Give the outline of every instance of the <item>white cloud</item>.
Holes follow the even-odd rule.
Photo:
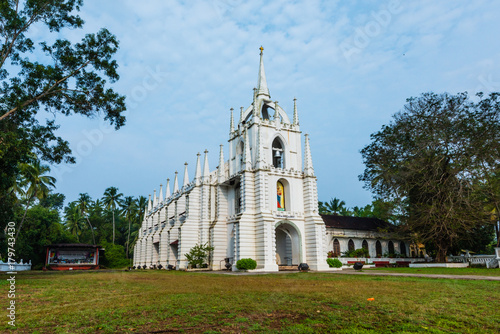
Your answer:
[[[302,131],[310,133],[314,166],[319,179],[319,196],[323,201],[335,196],[345,200],[349,206],[368,204],[370,197],[356,177],[363,171],[359,150],[369,142],[369,135],[378,130],[404,104],[405,98],[427,91],[473,91],[479,87],[498,87],[500,80],[500,47],[498,41],[500,3],[481,1],[437,2],[433,1],[397,2],[388,22],[381,21],[380,16],[394,6],[392,1],[251,1],[234,0],[196,1],[86,2],[82,14],[86,22],[85,31],[94,32],[104,26],[117,35],[121,47],[117,56],[121,78],[115,87],[123,94],[127,94],[128,120],[124,128],[107,136],[93,152],[58,184],[58,189],[74,201],[79,192],[89,192],[93,197],[100,196],[106,187],[113,185],[129,195],[147,195],[175,171],[181,171],[186,160],[193,178],[196,153],[208,147],[211,168],[218,165],[218,144],[227,142],[229,123],[229,108],[233,107],[237,118],[240,106],[248,107],[252,100],[252,91],[257,79],[259,46],[264,45],[264,60],[271,94],[291,115],[293,97],[297,97]],[[95,127],[98,121],[84,121],[77,117],[63,119],[60,134],[76,145],[82,130]],[[341,46],[344,41],[353,44],[359,30],[369,36],[368,42],[347,60]],[[151,69],[161,68],[164,77],[151,88]],[[69,35],[76,36],[84,32],[72,31]]]

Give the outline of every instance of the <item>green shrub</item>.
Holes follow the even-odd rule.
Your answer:
[[[328,258],[327,261],[328,264],[330,268],[334,268],[332,267],[338,268],[342,267],[342,264],[340,260],[332,258]]]
[[[254,260],[250,258],[244,258],[246,259],[241,259],[237,261],[236,265],[237,269],[242,270],[252,270],[256,268],[257,264],[258,263]]]
[[[190,252],[185,254],[186,259],[188,260],[188,264],[192,266],[192,267],[196,267],[201,268],[206,262],[206,260],[210,252],[214,250],[214,247],[209,247],[207,242],[206,244],[202,245],[196,244],[192,249],[191,247]]]
[[[368,258],[370,257],[369,252],[368,250],[364,248],[360,248],[352,251],[347,251],[343,252],[343,257],[354,257],[359,258],[361,257]]]
[[[121,268],[126,267],[130,265],[130,259],[126,258],[124,246],[110,243],[102,243],[102,246],[105,248],[104,257],[99,260],[101,266],[108,268]]]

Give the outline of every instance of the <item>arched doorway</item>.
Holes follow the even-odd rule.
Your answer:
[[[280,267],[291,266],[297,266],[302,262],[301,257],[302,257],[301,250],[301,238],[300,233],[296,227],[292,223],[288,222],[281,222],[276,225],[275,233],[276,249],[276,262]]]
[[[382,257],[382,246],[379,240],[377,240],[376,243],[376,257]]]

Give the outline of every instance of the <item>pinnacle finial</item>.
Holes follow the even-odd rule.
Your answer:
[[[299,125],[299,121],[297,107],[296,101],[298,100],[295,98],[294,98],[294,105],[293,122],[291,122],[295,125]]]
[[[233,113],[234,109],[232,108],[230,108],[230,133],[233,133],[234,131],[234,120]]]
[[[262,46],[258,49],[260,49],[260,55],[263,55],[263,51],[264,49]]]
[[[263,61],[263,47],[261,47],[260,60],[259,71],[257,87],[257,96],[262,95],[266,95],[269,99],[270,95],[269,90],[267,86],[266,76],[265,73]]]

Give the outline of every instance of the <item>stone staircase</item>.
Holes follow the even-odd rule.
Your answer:
[[[492,268],[499,268],[499,262],[497,258],[493,258],[495,259],[492,259],[486,263],[487,268],[491,269]]]
[[[279,265],[279,271],[298,271],[298,265],[289,265],[291,266],[285,265]]]

